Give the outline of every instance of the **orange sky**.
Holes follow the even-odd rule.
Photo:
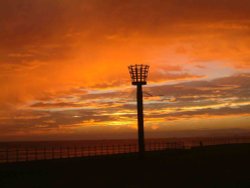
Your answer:
[[[250,62],[250,0],[170,0],[166,1],[154,0],[128,0],[124,1],[108,0],[35,0],[13,1],[0,1],[0,140],[34,140],[132,138],[136,138],[136,123],[135,96],[134,89],[130,83],[127,66],[136,63],[144,63],[150,65],[149,81],[145,91],[151,95],[145,94],[145,125],[147,137],[156,137],[236,135],[250,134]]]

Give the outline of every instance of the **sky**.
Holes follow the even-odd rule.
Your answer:
[[[244,0],[127,0],[16,0],[6,1],[0,0],[0,141],[33,140],[105,139],[121,139],[136,138],[137,131],[135,88],[131,84],[127,67],[131,64],[150,64],[148,83],[144,88],[145,138],[187,137],[208,136],[239,136],[250,135],[250,0]]]

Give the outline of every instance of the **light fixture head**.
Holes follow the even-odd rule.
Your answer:
[[[147,80],[149,68],[149,65],[137,64],[133,65],[128,66],[129,71],[132,83],[132,85],[145,85],[147,84]]]

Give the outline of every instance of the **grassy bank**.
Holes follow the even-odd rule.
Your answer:
[[[201,188],[212,187],[250,187],[250,144],[239,144],[237,145],[228,145],[214,146],[199,148],[195,148],[188,150],[182,150],[167,152],[151,152],[147,154],[144,160],[138,160],[136,154],[89,158],[66,159],[60,160],[38,161],[25,163],[7,164],[0,165],[0,188],[9,187],[66,187],[115,187],[119,188],[126,187],[136,188],[141,187],[145,188],[150,187],[193,187]]]

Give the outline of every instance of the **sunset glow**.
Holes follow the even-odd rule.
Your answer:
[[[147,138],[156,137],[175,137],[230,135],[241,135],[250,134],[250,0],[170,0],[166,1],[154,0],[128,0],[124,1],[106,0],[30,0],[20,1],[0,1],[0,140],[38,140],[135,138],[137,134],[136,129],[136,111],[135,88],[131,84],[127,67],[131,64],[146,64],[150,65],[148,85],[144,87],[144,92],[145,133]]]

